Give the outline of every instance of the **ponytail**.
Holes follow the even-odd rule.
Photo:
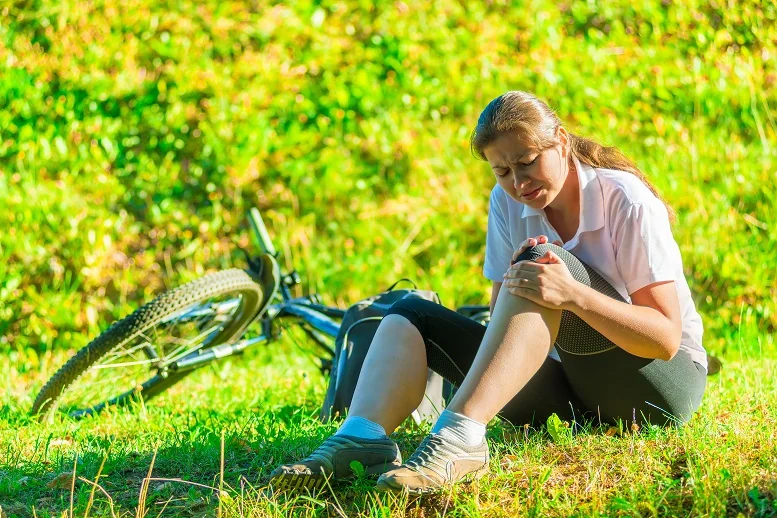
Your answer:
[[[614,169],[624,171],[632,174],[638,177],[647,188],[665,205],[669,218],[670,223],[676,222],[676,213],[672,207],[664,200],[654,187],[636,165],[619,150],[615,147],[606,147],[590,139],[578,136],[570,133],[571,141],[571,151],[579,160],[596,168]]]

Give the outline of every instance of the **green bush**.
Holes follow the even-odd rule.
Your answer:
[[[250,247],[243,213],[254,204],[262,209],[289,268],[296,267],[306,280],[301,290],[322,292],[329,302],[345,304],[407,275],[441,293],[444,304],[487,303],[488,285],[481,273],[488,193],[494,181],[485,166],[470,156],[467,140],[481,108],[508,88],[530,90],[549,102],[573,131],[620,147],[638,163],[680,215],[674,230],[691,288],[706,325],[705,344],[713,352],[755,350],[774,345],[777,248],[775,244],[775,152],[777,148],[777,7],[754,0],[725,4],[701,2],[534,2],[530,8],[507,3],[299,2],[272,5],[251,1],[182,1],[169,8],[147,0],[71,4],[49,0],[13,0],[0,10],[0,298],[0,348],[39,350],[80,346],[102,327],[163,289],[216,269],[243,262],[237,246]]]

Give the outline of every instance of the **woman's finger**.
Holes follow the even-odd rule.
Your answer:
[[[529,238],[524,241],[519,247],[519,249],[515,251],[511,260],[511,263],[514,263],[518,256],[520,256],[528,247],[546,243],[548,242],[548,237],[544,235],[540,235],[533,238]]]
[[[537,279],[542,269],[532,266],[537,263],[524,263],[526,268],[516,268],[515,265],[511,266],[505,273],[503,277],[506,279],[511,278],[522,278]],[[521,264],[520,262],[515,264]]]
[[[533,238],[529,238],[522,243],[518,249],[514,253],[511,260],[511,264],[515,262],[518,256],[520,256],[523,252],[525,250],[530,246],[535,246],[535,242]]]
[[[527,279],[519,278],[507,278],[503,283],[505,286],[510,287],[517,287],[529,284]]]
[[[529,300],[533,302],[538,303],[539,298],[539,294],[538,292],[525,287],[511,287],[507,289],[509,293],[516,296],[520,296]]]
[[[563,263],[559,257],[554,253],[552,251],[548,250],[544,255],[536,259],[536,263],[541,264],[554,264]]]
[[[522,260],[516,262],[509,266],[508,271],[513,270],[517,271],[521,270],[530,271],[540,271],[545,267],[534,260]]]

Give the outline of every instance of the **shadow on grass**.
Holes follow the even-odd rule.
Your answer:
[[[91,425],[99,426],[99,416],[82,428],[75,449],[60,453],[48,447],[51,437],[44,432],[34,455],[23,458],[21,452],[0,457],[0,507],[9,516],[32,516],[33,505],[38,516],[57,515],[70,508],[74,463],[77,478],[73,495],[73,505],[76,517],[85,513],[94,486],[85,481],[97,482],[102,489],[95,489],[95,515],[110,514],[110,500],[117,511],[133,511],[139,506],[141,489],[151,468],[145,504],[155,517],[164,507],[163,516],[202,516],[217,507],[222,458],[222,435],[217,427],[229,428],[231,421],[240,420],[253,428],[244,435],[234,429],[223,432],[223,488],[234,497],[244,491],[256,494],[265,486],[270,472],[277,464],[305,456],[325,438],[328,429],[320,427],[301,433],[297,425],[306,411],[297,406],[288,405],[274,408],[254,422],[234,413],[212,410],[192,413],[190,425],[179,428],[175,436],[160,439],[164,443],[155,448],[151,441],[138,447],[110,439],[98,431],[90,434]],[[17,409],[9,409],[9,420],[24,425],[40,427],[37,421]]]
[[[372,480],[359,480],[335,485],[335,497],[323,496],[312,501],[299,495],[274,495],[267,487],[270,472],[279,464],[304,458],[321,443],[334,428],[309,421],[310,409],[287,405],[271,408],[252,422],[239,412],[223,412],[213,409],[192,412],[184,417],[189,426],[180,427],[174,437],[160,438],[164,443],[155,448],[152,439],[137,445],[111,439],[99,431],[101,417],[86,419],[69,450],[47,447],[52,435],[41,433],[41,443],[32,457],[0,460],[0,505],[7,516],[59,516],[70,509],[72,495],[74,516],[84,516],[87,511],[93,516],[128,513],[135,514],[142,503],[152,516],[212,516],[219,505],[219,487],[224,489],[232,502],[241,501],[250,508],[281,508],[283,516],[287,511],[317,512],[316,507],[328,514],[330,502],[341,501],[346,515],[353,515],[366,506],[375,504]],[[396,436],[403,450],[412,450],[423,437],[424,429],[410,427]],[[218,427],[230,428],[230,422],[243,422],[245,433],[240,433],[240,427],[223,432],[223,471],[222,466],[222,436]],[[27,425],[42,426],[18,410],[16,419]]]
[[[310,499],[296,495],[274,495],[267,488],[269,473],[279,464],[300,459],[309,454],[333,429],[310,420],[310,409],[286,404],[246,417],[243,411],[231,412],[209,409],[182,414],[186,424],[177,428],[175,434],[164,436],[152,430],[140,444],[112,440],[100,432],[100,417],[84,424],[73,449],[24,459],[0,458],[0,505],[8,517],[36,516],[58,516],[69,509],[72,494],[74,516],[85,516],[94,489],[94,501],[89,515],[108,516],[112,508],[117,514],[136,513],[141,504],[153,516],[213,516],[219,506],[219,487],[229,496],[220,503],[231,507],[238,501],[249,511],[281,516],[295,512],[352,516],[376,506],[388,505],[400,512],[403,508],[410,516],[435,515],[443,508],[466,501],[468,506],[477,504],[469,501],[472,490],[467,486],[459,486],[451,499],[450,495],[427,497],[420,501],[377,495],[370,480],[360,480],[335,486],[335,494]],[[776,515],[777,483],[775,478],[744,491],[731,490],[726,497],[726,514],[764,517]],[[664,497],[672,512],[689,513],[695,502],[679,482]],[[407,426],[396,437],[404,454],[410,453],[427,431],[425,427]],[[679,481],[688,476],[685,456],[681,455],[671,464],[670,477]],[[496,453],[507,442],[526,439],[510,434],[502,436],[498,430],[492,430]],[[475,492],[504,491],[504,487],[485,481]],[[18,423],[29,424],[27,417],[16,411]],[[506,495],[480,495],[480,499],[500,499]],[[630,509],[640,503],[623,501]],[[77,478],[72,491],[74,463]],[[98,489],[89,482],[100,484]]]

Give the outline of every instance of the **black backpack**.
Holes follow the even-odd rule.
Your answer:
[[[380,322],[393,303],[406,298],[416,297],[440,303],[439,296],[433,291],[413,289],[394,289],[402,279],[383,292],[358,302],[349,307],[344,316],[335,343],[335,355],[330,373],[330,380],[319,418],[324,422],[339,416],[344,416],[351,402],[364,359]],[[444,407],[446,399],[452,393],[452,386],[438,374],[429,369],[424,400],[411,416],[416,423],[426,420],[434,421]]]

